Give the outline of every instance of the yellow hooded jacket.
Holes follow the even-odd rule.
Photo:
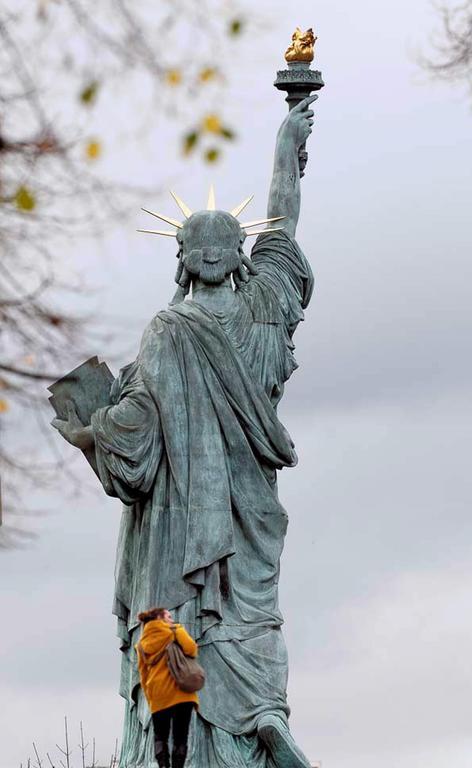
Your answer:
[[[178,688],[167,666],[167,653],[154,664],[156,658],[174,638],[174,633],[171,626],[165,621],[158,619],[145,623],[140,641],[135,647],[138,657],[138,666],[142,688],[146,697],[151,713],[159,711],[184,702],[193,702],[198,706],[198,693],[187,693]],[[175,638],[186,655],[196,658],[198,651],[198,646],[181,624],[174,624]],[[138,649],[138,644],[143,652],[141,654]]]

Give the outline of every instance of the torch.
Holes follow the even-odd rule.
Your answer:
[[[314,46],[317,39],[311,28],[304,33],[297,27],[292,37],[292,41],[285,54],[285,59],[288,65],[287,69],[278,71],[274,86],[278,89],[287,92],[286,100],[290,110],[314,91],[320,90],[324,85],[321,72],[310,68],[311,63],[314,57]],[[308,158],[305,142],[299,149],[299,159],[300,177],[303,177]]]

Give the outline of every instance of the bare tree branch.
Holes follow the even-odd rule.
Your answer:
[[[22,413],[30,430],[32,417],[48,407],[45,385],[95,352],[99,338],[108,340],[88,308],[89,285],[72,271],[71,264],[61,256],[70,253],[71,244],[102,237],[110,227],[136,209],[138,197],[151,192],[141,185],[106,176],[98,170],[97,160],[108,137],[90,135],[90,119],[99,108],[102,95],[119,84],[122,99],[132,99],[138,79],[149,99],[139,111],[128,110],[130,142],[159,130],[158,120],[176,120],[178,144],[185,155],[198,153],[204,162],[215,162],[232,136],[220,114],[229,36],[244,28],[244,15],[237,4],[218,0],[180,0],[176,4],[158,0],[62,0],[58,3],[38,3],[37,19],[21,8],[12,12],[0,9],[0,396],[0,417],[3,426],[0,459],[5,517],[23,506],[17,488],[46,483],[55,470],[68,471],[53,439],[46,437],[43,424],[38,424],[37,440],[51,461],[36,462],[33,449],[25,451],[16,447],[13,414]],[[26,540],[16,525],[0,529],[0,546],[9,546],[17,533],[19,542]],[[195,112],[210,113],[213,121],[195,120]],[[63,39],[75,41],[64,54]],[[216,115],[212,103],[219,105]]]
[[[437,8],[441,24],[441,33],[435,35],[432,42],[433,52],[430,56],[420,56],[420,64],[431,77],[454,83],[463,83],[468,86],[472,97],[472,0],[467,0],[462,4],[453,6],[441,5]]]
[[[37,750],[35,742],[33,740],[33,747],[35,754],[37,762],[37,768],[42,768],[42,762]]]

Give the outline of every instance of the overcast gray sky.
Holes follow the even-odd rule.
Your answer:
[[[291,517],[280,580],[291,666],[289,690],[294,734],[310,758],[323,760],[323,768],[470,768],[472,751],[471,578],[471,353],[471,157],[472,113],[463,91],[428,82],[415,66],[414,51],[425,43],[437,19],[428,0],[283,2],[263,0],[256,6],[271,22],[259,45],[247,40],[235,62],[224,111],[239,128],[239,140],[216,171],[180,161],[168,128],[157,145],[144,142],[121,158],[123,166],[136,181],[157,183],[173,175],[178,192],[194,209],[204,205],[209,181],[215,181],[219,203],[227,209],[254,191],[251,217],[265,212],[275,134],[287,106],[271,84],[294,25],[314,26],[318,34],[317,61],[327,83],[316,105],[316,126],[310,141],[298,240],[313,263],[316,280],[314,299],[296,338],[299,368],[287,388],[280,416],[296,441],[300,465],[280,475],[280,495]],[[120,505],[99,492],[77,499],[63,485],[32,547],[2,555],[0,592],[2,620],[0,768],[17,768],[33,739],[46,750],[59,740],[64,713],[75,727],[81,719],[107,755],[121,729],[122,704],[116,692],[119,663],[111,614],[114,554]],[[144,324],[172,296],[175,243],[135,235],[134,222],[124,231],[111,233],[99,256],[92,250],[80,261],[103,286],[100,302],[106,312],[128,317],[135,349]],[[171,199],[153,203],[173,216]]]

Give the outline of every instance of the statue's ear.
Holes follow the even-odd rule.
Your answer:
[[[183,256],[183,240],[182,235],[180,231],[178,231],[176,235],[176,239],[178,244],[178,249],[179,249],[176,255],[178,259],[182,260]]]

